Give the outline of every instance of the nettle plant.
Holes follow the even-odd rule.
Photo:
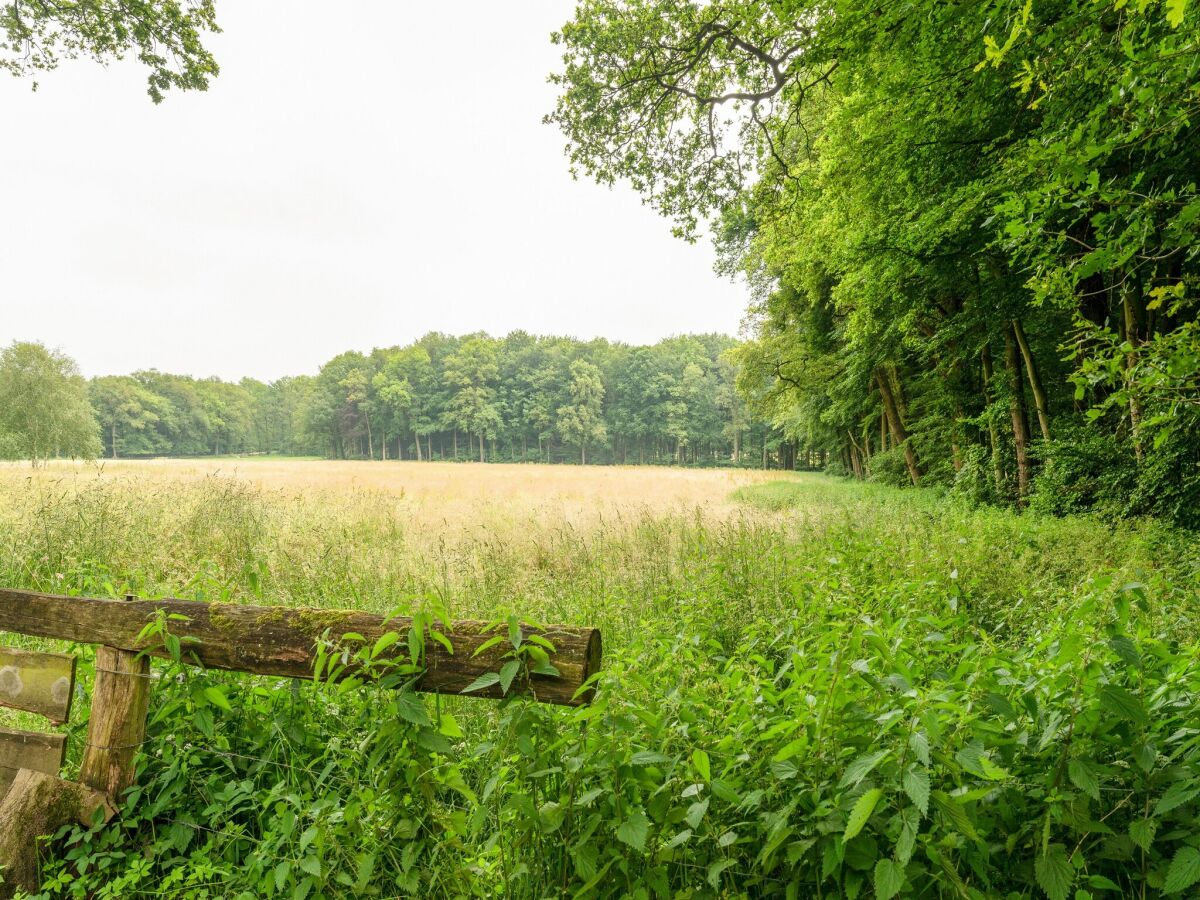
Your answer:
[[[465,736],[457,718],[437,699],[432,705],[412,689],[424,670],[426,640],[436,640],[448,648],[443,615],[427,612],[415,614],[411,629],[387,632],[371,643],[351,632],[334,643],[327,634],[318,642],[313,683],[223,675],[188,665],[187,645],[171,632],[173,616],[160,615],[141,636],[158,640],[171,659],[156,671],[154,700],[136,785],[123,797],[121,818],[109,826],[63,828],[51,841],[57,853],[47,867],[41,897],[125,897],[142,892],[181,897],[358,896],[460,892],[462,884],[479,879],[461,871],[464,842],[474,839],[483,805],[463,774],[474,762],[470,753],[455,752]],[[554,645],[542,637],[523,634],[514,617],[488,625],[500,641],[513,639],[501,671],[480,679],[468,691],[499,683],[505,693],[531,673],[556,674],[548,659]],[[531,701],[514,697],[502,720],[519,721]],[[496,645],[491,638],[477,653]]]

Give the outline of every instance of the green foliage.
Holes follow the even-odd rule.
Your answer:
[[[36,0],[14,0],[0,7],[0,27],[5,35],[0,47],[0,67],[19,77],[55,69],[61,60],[88,56],[101,62],[131,54],[150,70],[147,92],[155,103],[161,102],[167,89],[204,90],[219,70],[216,61],[202,43],[205,32],[218,32],[213,0],[154,0],[130,4],[108,0],[87,0],[67,4],[47,3]]]
[[[604,628],[607,653],[595,703],[579,710],[412,694],[403,688],[449,609],[424,617],[391,681],[377,687],[333,680],[345,663],[376,664],[379,644],[326,649],[315,685],[158,667],[149,745],[124,815],[111,826],[66,829],[55,843],[42,896],[399,896],[676,896],[984,897],[1186,895],[1195,882],[1200,765],[1194,724],[1200,709],[1194,537],[1155,528],[968,507],[945,497],[808,476],[743,489],[750,514],[718,523],[691,516],[633,521],[587,534],[564,532],[545,564],[525,552],[500,557],[483,538],[451,581],[428,585],[458,615],[485,615],[497,585],[518,585],[533,619],[590,621]],[[240,531],[250,555],[288,546],[226,581],[160,582],[161,590],[224,600],[294,597],[319,605],[345,602],[345,580],[318,581],[322,570],[340,565],[320,536],[306,552],[297,538],[318,525],[285,526],[276,497],[232,494],[196,552]],[[10,521],[0,574],[5,583],[54,583],[68,590],[104,590],[97,542],[130,537],[78,534],[79,509],[39,502],[36,529]],[[494,679],[517,683],[541,659],[505,616],[492,629],[511,655]],[[332,538],[384,543],[391,533],[372,518],[352,525],[321,515]],[[361,572],[355,591],[384,597],[394,575]],[[34,534],[61,550],[41,564]],[[405,607],[421,610],[426,593],[417,588]]]
[[[1112,478],[1166,486],[1168,497],[1141,490],[1126,510],[1191,522],[1195,462],[1184,448],[1200,397],[1197,286],[1200,282],[1200,144],[1194,124],[1200,101],[1200,8],[1195,3],[1070,0],[1037,4],[1008,0],[864,4],[860,2],[637,2],[588,0],[554,38],[563,48],[557,108],[548,118],[563,130],[573,166],[607,184],[626,180],[690,239],[709,222],[726,272],[746,274],[755,293],[749,319],[755,338],[736,350],[739,386],[749,405],[807,452],[838,460],[841,469],[897,484],[895,456],[875,459],[885,448],[901,446],[910,483],[961,484],[961,493],[1024,505],[1042,458],[1069,470],[1065,445],[1040,453],[1037,443],[1063,440],[1094,457],[1095,443],[1072,434],[1080,408],[1092,410],[1086,429],[1126,455]],[[1040,482],[1041,506],[1067,510],[1091,502],[1115,512],[1108,489],[1073,490],[1051,471]],[[984,447],[993,467],[990,489],[981,469],[961,475]],[[1177,426],[1185,436],[1165,448]]]
[[[0,450],[8,456],[31,460],[34,465],[54,456],[93,459],[100,449],[96,419],[88,398],[87,385],[73,360],[58,351],[49,349],[38,343],[15,342],[0,352]]]
[[[725,355],[736,343],[720,335],[673,337],[647,347],[532,336],[517,331],[499,340],[479,333],[458,338],[432,333],[407,346],[339,354],[312,377],[285,378],[267,385],[249,378],[235,384],[150,371],[93,379],[91,395],[107,457],[264,453],[375,459],[553,461],[665,463],[715,465],[732,463],[789,466],[792,459],[778,432],[750,410],[734,388],[735,366]]]

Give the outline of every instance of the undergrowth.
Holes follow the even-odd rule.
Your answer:
[[[500,619],[509,609],[528,619],[600,625],[607,651],[596,702],[580,710],[454,697],[427,698],[389,686],[259,679],[157,663],[149,740],[121,818],[109,826],[67,829],[48,845],[42,897],[757,896],[846,898],[1191,896],[1200,882],[1198,596],[1200,565],[1196,538],[1161,526],[972,509],[945,497],[804,475],[742,490],[743,514],[732,518],[636,513],[584,529],[544,519],[447,535],[413,534],[389,500],[368,495],[316,502],[216,480],[139,500],[137,484],[12,493],[0,509],[0,579],[7,585],[92,594],[175,594],[212,600],[348,605]],[[71,723],[73,755],[84,723]]]

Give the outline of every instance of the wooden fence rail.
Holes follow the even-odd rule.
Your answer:
[[[0,589],[0,631],[97,645],[96,674],[87,738],[78,783],[57,778],[63,736],[10,731],[0,750],[0,899],[17,887],[33,892],[37,886],[36,839],[75,819],[89,825],[98,809],[107,817],[115,814],[118,799],[134,778],[133,760],[144,740],[150,684],[148,655],[167,656],[160,633],[142,638],[145,626],[165,614],[169,632],[180,640],[185,660],[204,667],[275,676],[311,679],[322,640],[354,649],[392,631],[406,638],[414,620],[404,617],[387,618],[359,611],[210,603],[180,600],[109,600]],[[414,684],[418,691],[459,694],[482,675],[499,670],[512,646],[507,640],[484,646],[495,633],[483,621],[455,621],[439,629],[451,647],[432,639],[424,640],[423,672]],[[541,635],[555,647],[549,657],[558,675],[531,673],[524,683],[512,686],[541,702],[572,706],[589,703],[594,689],[586,683],[601,667],[601,638],[598,629],[572,626],[521,627],[524,636]],[[37,712],[56,724],[66,719],[73,691],[74,661],[59,654],[0,648],[0,705]],[[469,695],[500,698],[498,684]],[[406,639],[391,647],[397,659],[408,655]]]

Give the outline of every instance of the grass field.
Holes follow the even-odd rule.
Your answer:
[[[82,594],[159,596],[408,610],[437,606],[455,615],[597,625],[605,631],[605,673],[595,705],[580,711],[446,697],[413,707],[407,695],[191,672],[159,682],[140,784],[118,826],[69,834],[46,864],[46,896],[828,896],[1096,897],[1165,889],[1198,840],[1191,799],[1199,794],[1200,676],[1196,673],[1200,542],[1153,523],[1108,524],[963,507],[933,492],[905,492],[808,475],[659,469],[223,460],[0,469],[0,583]],[[73,759],[83,732],[79,720],[71,726]]]

